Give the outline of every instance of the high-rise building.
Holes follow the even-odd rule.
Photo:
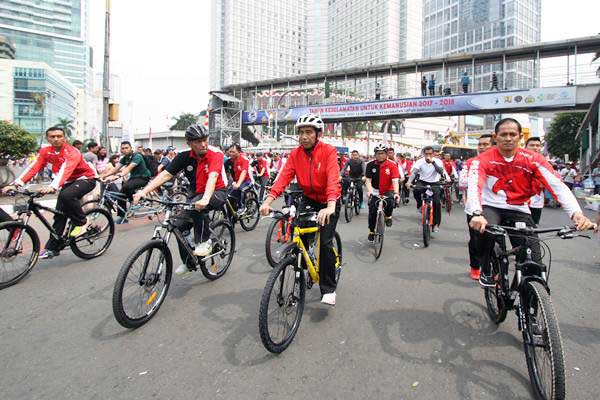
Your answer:
[[[332,70],[356,67],[364,67],[421,58],[422,30],[422,8],[421,1],[413,0],[333,0],[329,2],[328,19],[328,69]],[[355,90],[353,82],[350,87],[360,96],[371,98],[375,97],[375,89],[379,88],[381,98],[396,97],[414,93],[415,80],[412,76],[395,77],[379,79],[377,84],[374,79],[358,81]]]
[[[45,63],[20,60],[14,60],[0,59],[0,120],[6,120],[15,123],[33,134],[40,135],[48,128],[59,123],[59,119],[74,121],[76,117],[77,88],[59,73]]]
[[[15,57],[15,52],[14,45],[5,37],[0,35],[0,59],[14,59]]]
[[[534,43],[541,41],[541,0],[423,0],[423,58],[437,57],[467,52],[478,52]],[[436,83],[450,87],[454,93],[458,88],[458,79],[465,71],[472,78],[472,91],[489,90],[492,72],[496,72],[500,87],[509,89],[531,87],[537,83],[539,72],[534,70],[534,61],[521,61],[507,64],[504,69],[502,64],[489,64],[476,67],[474,72],[471,68],[453,69],[438,73]]]
[[[212,0],[211,63],[211,90],[217,90],[226,85],[303,74],[307,72],[307,0]]]
[[[91,51],[88,45],[89,39],[89,7],[88,0],[0,0],[0,34],[6,37],[14,44],[16,52],[16,59],[41,62],[45,63],[60,73],[78,88],[87,92],[91,90],[92,81],[91,72]]]
[[[307,30],[306,34],[307,60],[307,73],[314,73],[323,72],[328,70],[328,57],[329,39],[328,35],[329,27],[328,14],[330,5],[328,1],[318,0],[307,0],[307,7],[306,24]]]

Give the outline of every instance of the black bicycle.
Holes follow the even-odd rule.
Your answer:
[[[65,215],[62,211],[36,203],[35,199],[40,198],[43,194],[25,189],[17,189],[12,194],[21,194],[28,197],[26,204],[16,205],[15,210],[18,215],[17,220],[0,224],[0,289],[13,285],[23,279],[33,268],[37,262],[40,250],[40,240],[36,231],[29,223],[32,214],[37,216],[42,223],[54,238],[58,239],[59,251],[69,246],[74,254],[83,259],[92,259],[100,256],[107,250],[111,243],[114,235],[114,222],[109,212],[102,208],[93,208],[83,211],[90,222],[85,233],[73,238],[70,234],[74,227],[70,219],[67,219],[65,232],[57,232],[52,225],[44,216],[41,211],[46,211],[56,215]]]
[[[235,249],[235,236],[233,228],[227,220],[212,221],[210,225],[210,234],[213,245],[212,253],[205,257],[199,257],[194,255],[193,233],[189,231],[182,231],[176,221],[183,219],[179,211],[194,210],[194,204],[174,202],[165,202],[153,199],[152,202],[160,202],[164,205],[166,210],[163,222],[155,228],[152,239],[144,243],[131,253],[123,264],[116,280],[113,295],[113,312],[117,321],[123,326],[131,329],[140,327],[150,320],[156,313],[164,301],[171,283],[173,264],[173,259],[169,245],[170,237],[174,235],[180,247],[185,248],[187,269],[195,270],[199,268],[204,276],[210,280],[215,280],[223,276],[231,264]],[[191,218],[182,222],[188,223],[193,222]]]
[[[238,212],[237,206],[237,199],[228,191],[227,198],[222,208],[218,210],[214,210],[211,214],[211,220],[215,221],[223,219],[227,219],[233,228],[238,221],[245,231],[251,231],[255,229],[258,224],[260,219],[259,208],[259,204],[256,198],[252,196],[246,197],[245,202],[245,209],[242,213]]]
[[[360,213],[360,205],[361,199],[359,198],[357,186],[363,180],[360,178],[343,178],[348,179],[349,185],[344,200],[344,214],[346,222],[351,222],[354,214],[359,215]]]
[[[375,228],[373,244],[374,244],[374,251],[375,261],[379,258],[382,252],[384,238],[385,228],[385,215],[384,211],[386,206],[386,202],[390,200],[385,196],[379,195],[377,202],[377,212]]]
[[[448,186],[448,184],[442,183],[432,183],[427,185],[416,185],[414,190],[422,191],[421,222],[424,247],[428,247],[431,239],[431,232],[433,228],[433,214],[434,216],[433,206],[434,188],[442,188]]]
[[[588,236],[577,234],[575,227],[547,228],[539,229],[527,227],[516,227],[488,225],[485,232],[495,237],[495,245],[490,258],[491,272],[496,282],[495,287],[485,288],[485,298],[489,316],[497,325],[504,321],[509,310],[515,310],[519,329],[522,333],[525,355],[529,374],[536,397],[543,400],[565,399],[565,370],[563,350],[558,322],[551,300],[548,282],[552,258],[549,246],[541,239],[534,235],[548,233],[556,233],[558,238],[565,239]],[[550,259],[548,266],[534,260],[530,243],[533,239],[540,242]],[[509,273],[509,257],[524,253],[525,257],[524,262],[515,262],[515,271],[511,283]],[[506,236],[525,238],[525,244],[507,251]]]

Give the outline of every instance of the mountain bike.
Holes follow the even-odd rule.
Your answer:
[[[426,185],[416,185],[414,190],[421,190],[423,194],[421,210],[421,217],[422,235],[424,247],[428,247],[431,239],[431,232],[433,227],[434,211],[433,206],[434,188],[438,188],[448,186],[448,184],[440,183],[433,183]]]
[[[361,199],[359,198],[358,191],[356,186],[358,182],[362,182],[361,178],[356,179],[354,178],[345,178],[349,180],[349,186],[346,193],[344,201],[344,214],[346,222],[350,223],[354,215],[354,214],[359,215],[360,213],[360,205]]]
[[[296,210],[298,209],[303,193],[301,190],[285,190],[288,205],[287,203],[280,213],[270,215],[273,219],[268,229],[265,240],[265,252],[268,263],[271,267],[275,267],[282,259],[283,252],[292,239],[294,234],[292,222],[296,215]]]
[[[484,289],[488,315],[494,323],[499,324],[505,320],[508,311],[514,310],[517,317],[518,327],[522,333],[526,363],[536,398],[545,400],[565,398],[565,368],[562,342],[557,318],[551,300],[548,282],[552,258],[550,248],[543,240],[534,235],[548,233],[556,233],[557,238],[568,239],[587,236],[576,234],[575,227],[547,228],[540,229],[523,226],[516,227],[493,225],[486,226],[486,233],[494,236],[495,245],[490,258],[491,272],[496,282],[495,287]],[[547,252],[550,261],[548,266],[533,260],[530,240],[537,240]],[[526,238],[525,244],[507,251],[506,236]],[[525,253],[524,262],[515,262],[515,271],[511,283],[509,273],[509,257]]]
[[[231,191],[229,191],[224,206],[219,210],[214,210],[211,215],[211,220],[215,221],[223,219],[227,219],[233,228],[238,221],[245,231],[251,231],[255,229],[260,219],[258,200],[252,196],[246,198],[245,203],[245,208],[244,212],[240,214],[237,209],[237,199],[231,195]]]
[[[443,185],[443,203],[448,214],[452,213],[451,212],[452,206],[452,192],[453,184],[446,184],[448,185]]]
[[[61,211],[39,204],[34,200],[44,195],[40,193],[18,188],[12,193],[24,195],[28,197],[26,204],[16,205],[15,210],[18,215],[17,220],[0,224],[0,289],[13,285],[23,279],[35,267],[40,251],[40,240],[36,231],[29,223],[32,215],[37,216],[44,226],[59,243],[58,251],[69,247],[77,257],[84,259],[91,259],[101,256],[109,247],[114,236],[114,222],[109,212],[102,208],[94,208],[83,211],[90,222],[86,233],[74,238],[70,234],[74,227],[69,217],[67,220],[65,232],[57,232],[49,221],[43,216],[42,211],[46,211],[56,215],[66,215]]]
[[[138,328],[150,320],[156,313],[164,301],[171,283],[173,264],[173,259],[169,245],[170,238],[174,235],[180,247],[185,249],[186,263],[191,270],[199,269],[208,280],[215,280],[223,276],[231,264],[235,249],[235,236],[233,228],[227,220],[212,221],[210,225],[210,234],[213,245],[212,253],[205,257],[194,256],[193,232],[182,230],[177,222],[183,219],[187,223],[194,222],[189,218],[182,218],[180,212],[194,210],[194,204],[163,201],[153,199],[150,201],[162,203],[165,207],[165,217],[161,224],[156,226],[152,238],[140,246],[129,255],[123,264],[115,282],[112,302],[114,315],[119,324],[130,329]]]
[[[373,245],[374,243],[374,251],[375,261],[379,258],[382,252],[384,238],[385,228],[385,212],[384,214],[385,207],[390,199],[383,195],[378,195],[377,206],[377,212]]]
[[[259,311],[259,329],[261,340],[266,349],[273,353],[281,353],[290,345],[298,330],[304,309],[306,289],[319,282],[320,250],[320,238],[319,227],[316,223],[317,212],[305,212],[296,216],[292,223],[294,232],[294,236],[285,253],[285,257],[272,271],[268,279],[262,294]],[[342,250],[341,239],[336,231],[334,238],[334,251],[336,259],[336,281],[339,282],[342,266]],[[305,225],[309,227],[299,227]]]

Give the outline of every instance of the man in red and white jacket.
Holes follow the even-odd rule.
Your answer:
[[[528,226],[534,226],[529,207],[531,197],[540,191],[540,183],[549,190],[579,230],[591,229],[595,225],[584,216],[576,199],[568,187],[564,184],[545,158],[540,154],[520,148],[519,143],[522,138],[522,130],[519,122],[511,118],[504,118],[496,124],[494,136],[497,146],[485,152],[472,161],[468,173],[468,196],[465,211],[472,216],[470,223],[471,228],[484,234],[487,224],[507,225],[523,222]],[[481,243],[482,256],[480,284],[485,287],[495,287],[494,279],[490,274],[490,265],[489,258],[494,245],[494,238],[489,235],[484,235]],[[534,260],[541,262],[541,254],[539,242],[533,240],[529,242]],[[524,239],[511,235],[511,242],[514,247],[524,244]],[[520,261],[524,260],[525,255],[523,251],[516,257]]]
[[[3,192],[9,192],[16,186],[22,186],[48,165],[50,164],[54,178],[50,185],[39,189],[40,193],[47,194],[59,191],[56,205],[56,209],[65,214],[55,214],[53,227],[59,234],[63,233],[66,225],[67,217],[71,219],[74,229],[70,232],[71,236],[76,237],[86,232],[88,222],[81,206],[80,201],[83,196],[94,189],[96,173],[84,159],[82,154],[74,147],[67,143],[64,129],[57,127],[51,127],[46,132],[46,139],[50,145],[40,149],[34,162],[15,180],[13,184],[4,188]],[[44,249],[40,254],[39,258],[51,258],[58,255],[60,243],[58,239],[51,236]]]
[[[308,207],[318,212],[317,221],[321,226],[320,233],[320,280],[319,284],[322,296],[322,302],[329,305],[335,305],[336,299],[335,254],[333,248],[333,241],[340,208],[341,187],[339,180],[339,168],[336,150],[333,146],[324,143],[318,139],[325,125],[319,116],[312,114],[307,114],[298,119],[296,127],[301,145],[291,152],[287,161],[278,176],[267,198],[260,209],[261,214],[266,215],[272,210],[271,205],[274,200],[282,194],[288,184],[296,177],[299,185],[303,192],[303,196],[299,212],[303,212]]]

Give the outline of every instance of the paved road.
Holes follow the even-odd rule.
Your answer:
[[[186,279],[176,278],[163,307],[151,322],[134,332],[119,327],[112,314],[111,299],[114,281],[123,259],[152,232],[152,224],[137,222],[129,226],[119,226],[115,242],[103,258],[85,263],[66,251],[59,259],[41,261],[24,282],[0,292],[0,389],[2,399],[132,399],[146,398],[191,399],[305,399],[311,397],[336,399],[530,399],[531,394],[520,334],[513,314],[499,328],[490,323],[485,311],[482,292],[467,276],[465,217],[458,211],[445,220],[442,230],[427,249],[421,247],[416,213],[411,206],[398,212],[393,227],[387,231],[383,257],[376,263],[363,243],[367,220],[364,214],[349,224],[339,222],[347,264],[338,293],[338,304],[334,309],[320,305],[317,287],[309,292],[304,318],[294,343],[282,354],[274,357],[263,348],[258,335],[257,320],[259,298],[269,272],[264,256],[263,240],[268,222],[263,220],[255,232],[247,233],[237,228],[238,251],[229,272],[219,280],[210,283],[198,273]],[[569,399],[597,399],[600,364],[600,299],[598,285],[600,274],[600,245],[597,238],[593,240],[552,241],[554,265],[551,277],[553,300],[559,316],[565,349]],[[559,210],[544,210],[543,225],[563,225],[568,221]]]

